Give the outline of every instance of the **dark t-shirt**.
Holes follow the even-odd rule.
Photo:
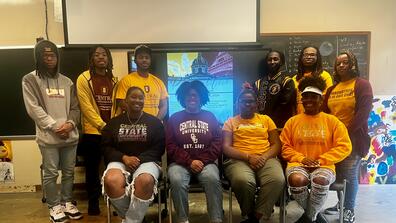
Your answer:
[[[149,114],[145,113],[137,120],[129,120],[126,113],[111,119],[102,131],[102,147],[106,164],[110,162],[122,162],[122,156],[125,155],[138,157],[140,159],[140,163],[151,162],[160,162],[165,149],[165,136],[163,124],[159,119]]]
[[[166,139],[168,163],[176,162],[177,164],[188,167],[190,166],[193,160],[201,160],[205,165],[211,163],[218,159],[222,151],[221,131],[218,122],[215,117],[211,112],[202,110],[201,112],[195,114],[182,111],[173,114],[168,121],[166,133]]]
[[[100,115],[104,122],[108,123],[108,120],[109,122],[111,116],[112,98],[113,84],[111,78],[107,77],[108,76],[96,75],[92,75],[92,79],[94,95],[95,100],[99,109]]]

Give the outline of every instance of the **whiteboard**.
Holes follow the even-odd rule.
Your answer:
[[[171,43],[209,43],[256,42],[258,35],[258,16],[259,0],[111,0],[64,0],[63,8],[66,44],[123,44],[156,43],[160,44]]]

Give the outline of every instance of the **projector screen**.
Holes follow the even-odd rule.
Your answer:
[[[195,44],[216,43],[248,43],[256,42],[258,37],[259,17],[259,0],[143,0],[118,0],[114,1],[104,0],[63,0],[63,12],[65,35],[65,41],[67,45],[80,44],[137,44],[141,43],[164,44],[191,43]]]

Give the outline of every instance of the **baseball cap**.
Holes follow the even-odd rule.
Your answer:
[[[315,93],[321,95],[324,93],[319,89],[315,87],[311,86],[307,86],[302,92],[301,94],[303,94],[307,92],[310,92]]]

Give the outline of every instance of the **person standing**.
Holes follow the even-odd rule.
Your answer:
[[[36,129],[36,138],[42,157],[43,181],[43,186],[48,204],[51,222],[57,223],[62,222],[67,222],[68,218],[73,219],[81,219],[83,216],[72,202],[72,194],[77,145],[79,137],[77,127],[80,117],[80,111],[74,85],[70,79],[59,73],[59,53],[55,44],[46,40],[42,40],[35,45],[34,52],[36,70],[31,72],[23,77],[22,82],[23,98],[28,115],[32,118],[35,123]],[[58,170],[62,171],[61,191],[59,196],[57,186]]]
[[[296,91],[293,80],[288,75],[285,71],[281,69],[285,62],[284,54],[278,51],[273,50],[266,55],[265,61],[268,73],[254,83],[253,88],[257,93],[257,98],[258,112],[261,114],[268,115],[275,123],[278,128],[282,128],[288,119],[296,113]]]
[[[168,173],[173,201],[176,210],[178,222],[183,223],[188,222],[188,189],[191,177],[195,177],[202,186],[205,191],[210,222],[222,222],[223,218],[222,197],[222,189],[219,170],[216,161],[221,157],[222,149],[221,130],[215,116],[209,111],[202,110],[202,108],[209,100],[209,92],[202,82],[195,80],[196,81],[182,83],[176,92],[177,98],[184,110],[176,113],[171,116],[167,124],[166,139],[168,162]]]
[[[325,94],[328,88],[333,85],[333,81],[331,75],[327,71],[323,69],[322,64],[322,59],[321,54],[318,48],[313,46],[308,46],[303,48],[299,56],[298,63],[298,73],[292,77],[297,91],[297,114],[304,113],[304,108],[302,104],[301,97],[301,93],[298,89],[298,86],[301,80],[305,77],[316,76],[320,76],[325,82],[325,88],[322,94]]]
[[[145,100],[144,111],[162,120],[165,116],[167,112],[168,108],[168,100],[167,102],[168,94],[166,88],[163,82],[158,78],[154,75],[150,73],[151,61],[151,50],[148,46],[144,45],[140,45],[135,48],[134,53],[135,62],[137,66],[137,72],[133,72],[122,78],[117,85],[115,92],[116,101],[115,102],[115,106],[113,108],[113,116],[120,114],[125,106],[123,103],[127,91],[130,87],[135,86],[140,88],[144,90],[145,96]]]
[[[112,71],[113,67],[112,57],[109,49],[101,45],[96,45],[89,50],[89,70],[80,74],[77,80],[77,93],[82,114],[82,130],[83,134],[79,146],[84,159],[86,175],[85,179],[88,196],[88,215],[100,215],[99,200],[101,192],[101,186],[99,172],[99,166],[102,159],[102,151],[100,150],[101,136],[101,131],[111,118],[112,97],[114,85],[116,84],[116,79],[113,75]]]
[[[368,120],[370,112],[372,108],[373,94],[370,82],[360,77],[357,60],[354,54],[348,51],[340,54],[336,59],[334,67],[335,72],[334,76],[337,84],[328,89],[324,102],[324,111],[334,115],[347,126],[349,136],[351,140],[353,149],[351,154],[343,161],[336,164],[338,182],[347,179],[347,185],[345,198],[344,223],[351,223],[355,222],[355,216],[354,212],[355,202],[358,190],[358,178],[361,159],[367,155],[370,145],[370,138],[368,135]],[[338,212],[338,205],[327,209],[325,213],[331,213]]]

